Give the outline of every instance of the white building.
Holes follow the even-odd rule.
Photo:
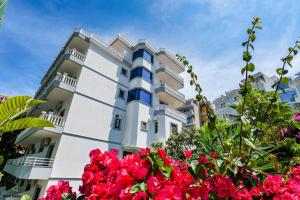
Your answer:
[[[281,101],[286,102],[290,105],[292,109],[299,110],[300,108],[300,72],[298,72],[294,77],[290,77],[287,85],[281,84],[280,83],[280,88],[284,89],[282,90],[279,90],[280,94],[280,97]],[[283,91],[284,90],[284,93]]]
[[[48,102],[31,110],[31,116],[38,116],[51,121],[55,124],[56,128],[35,128],[27,129],[20,133],[16,140],[17,144],[27,145],[29,149],[25,156],[8,161],[4,170],[17,178],[16,186],[3,194],[4,197],[20,195],[25,192],[31,194],[34,200],[39,196],[44,196],[46,188],[54,184],[60,179],[69,180],[75,191],[81,183],[81,177],[84,167],[89,161],[89,151],[95,148],[99,148],[104,151],[118,148],[120,156],[129,152],[135,151],[140,148],[149,146],[154,142],[159,141],[163,142],[174,132],[181,131],[182,123],[186,122],[186,116],[176,110],[185,103],[185,96],[177,91],[184,86],[183,79],[178,75],[184,71],[184,66],[166,49],[157,49],[144,40],[140,40],[133,44],[119,35],[108,45],[93,35],[81,29],[76,29],[58,55],[41,82],[41,85],[35,96],[38,99],[44,99]]]
[[[235,110],[234,109],[230,107],[230,105],[238,103],[238,99],[240,95],[239,93],[239,89],[235,89],[228,92],[225,92],[225,94],[218,98],[213,101],[215,113],[218,118],[219,119],[229,121],[234,124],[234,121],[231,116],[237,114]],[[277,79],[278,80],[276,76],[269,77],[266,75],[260,72],[257,73],[253,75],[254,81],[255,82],[251,82],[252,87],[257,90],[268,92],[274,90],[272,86],[276,83]],[[245,81],[243,80],[240,82],[242,83]]]
[[[198,129],[208,120],[207,113],[207,107],[205,106],[200,102],[194,99],[188,99],[187,101],[186,99],[184,106],[179,109],[179,111],[183,112],[186,116],[186,122],[184,125],[185,128],[194,128]],[[209,105],[210,107],[210,102]]]

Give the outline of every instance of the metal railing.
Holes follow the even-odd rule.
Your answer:
[[[77,58],[82,61],[84,61],[86,57],[83,53],[79,52],[77,49],[73,48],[74,49],[66,48],[65,53],[65,54],[69,54]]]
[[[169,106],[162,104],[158,105],[157,105],[153,107],[154,111],[156,111],[163,110],[168,112],[177,116],[180,116],[182,118],[186,118],[185,114],[169,107]]]
[[[54,159],[49,158],[31,157],[22,157],[15,159],[11,159],[7,161],[8,164],[18,166],[23,166],[38,167],[42,167],[51,168],[53,165]]]
[[[64,117],[60,116],[50,113],[41,113],[43,114],[39,117],[46,120],[47,120],[51,122],[55,125],[62,126],[64,126]]]
[[[165,88],[165,91],[169,93],[177,96],[184,101],[185,97],[183,94],[170,87],[165,84],[159,84],[155,86],[156,89],[161,88]]]
[[[156,71],[156,73],[158,73],[162,71],[166,72],[167,73],[172,76],[172,77],[176,79],[182,83],[184,82],[184,79],[175,73],[167,67],[164,65],[160,66]]]

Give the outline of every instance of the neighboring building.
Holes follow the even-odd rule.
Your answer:
[[[48,100],[45,104],[39,105],[31,112],[31,116],[38,116],[49,120],[55,124],[56,128],[34,128],[26,129],[17,136],[16,143],[28,146],[27,155],[17,159],[9,160],[4,169],[7,173],[14,175],[17,179],[15,189],[7,192],[3,195],[29,193],[35,200],[39,196],[44,196],[46,188],[61,179],[69,180],[75,191],[81,183],[81,177],[84,167],[89,161],[89,151],[99,147],[102,151],[114,149],[118,149],[120,156],[127,153],[132,152],[158,141],[164,142],[172,133],[181,131],[182,124],[186,122],[186,116],[176,110],[185,104],[185,96],[177,91],[184,87],[184,80],[178,75],[184,71],[184,67],[167,49],[156,49],[145,40],[140,40],[133,44],[119,35],[108,45],[93,35],[81,29],[77,28],[58,55],[41,82],[41,85],[34,98]]]
[[[239,89],[235,89],[228,92],[225,92],[225,94],[218,98],[213,101],[215,112],[216,115],[218,119],[229,121],[234,124],[234,119],[230,116],[238,114],[237,113],[234,109],[230,107],[230,105],[238,103],[238,99],[240,95],[239,93]],[[268,92],[274,90],[272,86],[276,83],[277,79],[278,80],[276,76],[269,77],[266,75],[260,72],[257,73],[253,75],[254,79],[254,82],[251,82],[252,87],[257,90]],[[240,82],[242,83],[245,81],[243,80]]]
[[[196,100],[194,99],[190,99],[186,100],[184,106],[178,110],[182,112],[186,115],[186,122],[184,126],[187,128],[191,128],[192,127],[197,129],[201,127],[207,120],[207,110],[206,106],[205,106]]]
[[[296,76],[289,78],[289,82],[288,85],[280,84],[280,86],[283,90],[279,90],[280,94],[280,100],[283,102],[287,102],[293,109],[298,110],[300,109],[300,72],[294,75]],[[282,91],[284,90],[284,92]]]
[[[236,111],[232,108],[231,109],[230,105],[238,103],[239,95],[240,97],[239,90],[240,89],[235,89],[227,92],[226,90],[225,94],[218,98],[213,101],[215,113],[218,119],[223,120],[230,121],[234,124],[234,120],[229,116],[234,115],[236,115]]]

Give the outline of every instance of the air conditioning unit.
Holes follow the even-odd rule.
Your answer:
[[[47,146],[50,144],[51,140],[51,138],[44,138],[41,142],[40,146],[42,147]]]

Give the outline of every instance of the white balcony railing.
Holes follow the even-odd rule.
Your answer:
[[[64,117],[60,116],[50,113],[45,113],[45,112],[39,117],[46,120],[47,120],[51,122],[55,125],[60,126],[64,126]]]
[[[168,74],[172,77],[177,80],[181,83],[183,84],[184,83],[184,79],[174,72],[164,65],[160,66],[156,71],[156,73],[163,72],[167,73]]]
[[[164,113],[167,113],[172,115],[176,117],[176,118],[180,118],[181,120],[185,122],[186,120],[186,115],[184,113],[180,112],[175,109],[173,109],[166,105],[161,104],[153,107],[155,113],[156,110],[156,112],[159,111],[164,111]]]
[[[168,86],[165,84],[159,84],[154,87],[157,89],[162,88],[166,92],[176,96],[180,99],[184,101],[185,96],[181,93]]]
[[[58,72],[57,74],[57,78],[56,79],[63,82],[73,86],[76,87],[77,81],[77,80],[73,78],[68,76],[69,75],[63,74],[62,74]]]
[[[65,54],[68,54],[73,56],[82,61],[84,61],[86,57],[83,53],[79,52],[77,49],[73,48],[74,49],[66,48]]]
[[[63,73],[57,72],[56,76],[45,85],[39,88],[39,89],[36,94],[36,96],[37,98],[41,96],[43,94],[48,91],[49,87],[50,89],[51,87],[55,81],[59,81],[75,87],[76,87],[77,83],[77,80],[69,76],[65,73],[61,74]]]
[[[7,160],[7,164],[11,165],[20,166],[39,167],[52,167],[53,165],[54,159],[49,158],[31,157],[21,157],[19,158]]]

